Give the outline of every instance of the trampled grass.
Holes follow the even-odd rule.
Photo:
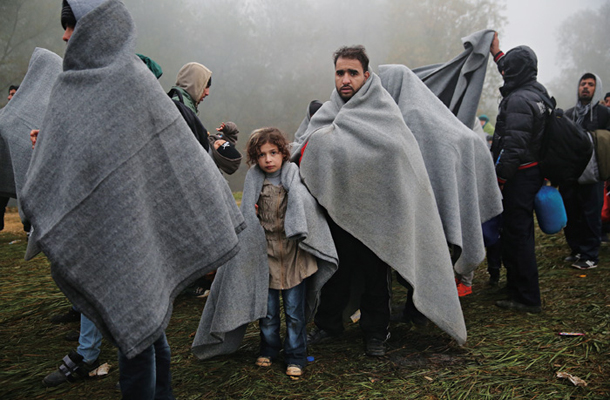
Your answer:
[[[460,347],[434,325],[423,328],[399,324],[392,324],[388,355],[378,359],[365,356],[358,324],[350,324],[341,340],[311,347],[308,353],[314,357],[301,380],[292,380],[285,375],[282,363],[278,362],[267,370],[254,366],[259,341],[257,324],[251,324],[241,348],[236,354],[199,362],[189,351],[205,300],[182,297],[177,299],[167,334],[172,351],[173,392],[178,399],[537,399],[610,399],[610,251],[606,244],[602,247],[600,266],[592,271],[578,271],[563,263],[567,250],[562,234],[549,236],[538,233],[537,248],[544,311],[539,315],[508,312],[494,307],[494,301],[503,298],[502,290],[488,288],[484,264],[477,270],[473,294],[461,299],[469,334],[467,345]],[[49,322],[49,316],[68,310],[69,303],[53,282],[46,257],[40,256],[29,262],[22,260],[27,242],[14,211],[7,215],[7,230],[0,232],[0,399],[115,399],[121,396],[114,388],[118,378],[116,350],[104,340],[100,361],[112,364],[109,376],[48,389],[41,385],[42,378],[55,369],[64,355],[77,344],[64,339],[66,332],[78,328],[78,324],[54,325]],[[567,380],[555,377],[561,370],[586,380],[587,387],[576,387]],[[405,290],[394,284],[394,303],[397,307],[405,300]],[[586,336],[559,336],[558,332],[583,332]]]

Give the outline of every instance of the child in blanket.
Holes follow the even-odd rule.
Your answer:
[[[282,348],[280,333],[280,294],[282,294],[286,326],[286,335],[284,343],[284,359],[287,365],[286,375],[297,377],[301,376],[306,362],[306,284],[305,279],[315,273],[318,269],[315,257],[299,248],[297,240],[287,239],[284,226],[289,193],[282,184],[282,169],[289,165],[289,144],[284,135],[276,128],[260,128],[253,132],[247,144],[247,165],[256,164],[266,175],[256,207],[258,218],[265,232],[269,269],[269,289],[267,305],[267,315],[259,320],[261,336],[260,354],[255,364],[262,367],[269,367]]]

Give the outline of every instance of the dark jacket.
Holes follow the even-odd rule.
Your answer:
[[[592,131],[600,129],[610,130],[610,109],[605,106],[601,104],[595,104],[592,109],[585,117],[581,126],[588,131]],[[565,114],[571,119],[575,121],[575,107],[573,107],[567,110],[566,110]]]
[[[209,150],[208,132],[192,109],[185,105],[181,93],[173,89],[168,94],[172,99],[178,110],[181,114],[197,140],[208,153]]]
[[[540,94],[548,95],[544,86],[537,82],[537,61],[535,53],[528,46],[520,46],[511,50],[504,56],[497,61],[499,71],[503,73],[504,85],[500,90],[504,99],[500,103],[495,132],[493,139],[492,150],[498,181],[502,183],[513,177],[517,170],[537,165],[540,151],[547,113],[547,108]]]

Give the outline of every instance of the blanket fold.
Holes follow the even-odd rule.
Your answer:
[[[463,124],[472,129],[472,122],[475,118],[484,83],[490,47],[495,31],[491,30],[481,30],[461,39],[465,50],[449,62],[414,68],[413,71],[426,85],[454,114]]]
[[[292,159],[297,159],[302,149],[307,144],[300,166],[301,175],[307,188],[336,223],[363,243],[411,284],[414,289],[414,304],[422,313],[461,344],[466,342],[466,329],[458,297],[448,248],[433,192],[417,142],[407,126],[395,101],[383,87],[378,76],[373,73],[363,86],[348,102],[344,102],[335,89],[329,101],[320,108],[308,123],[304,122],[295,136]]]
[[[192,347],[193,354],[200,359],[206,359],[217,355],[231,353],[237,350],[244,336],[248,324],[266,316],[269,281],[269,268],[265,232],[258,219],[255,209],[265,178],[264,172],[256,165],[248,170],[245,181],[241,206],[241,210],[248,227],[239,234],[241,250],[238,255],[218,271],[211,288]],[[316,257],[318,265],[318,271],[306,280],[307,290],[307,305],[306,314],[308,319],[312,316],[317,304],[318,295],[322,286],[336,270],[338,261],[335,247],[323,211],[302,183],[299,174],[298,168],[295,164],[286,162],[281,169],[281,182],[287,192],[288,200],[285,221],[285,231],[288,238],[300,241],[299,246]]]
[[[36,241],[50,260],[52,277],[71,302],[89,318],[128,358],[132,358],[154,342],[169,323],[173,299],[191,282],[227,262],[239,250],[237,234],[244,226],[243,219],[224,180],[208,154],[199,145],[184,121],[153,75],[135,54],[135,26],[125,6],[119,0],[108,0],[81,18],[68,44],[64,60],[64,69],[53,88],[23,189],[21,202],[24,212],[35,228],[30,240]]]
[[[462,250],[454,268],[460,274],[472,272],[485,258],[485,249],[483,240],[482,223],[494,217],[502,212],[501,193],[497,184],[493,162],[485,142],[456,118],[413,72],[403,65],[381,65],[378,70],[382,85],[387,90],[398,105],[405,121],[418,143],[434,193],[447,242],[457,246]]]

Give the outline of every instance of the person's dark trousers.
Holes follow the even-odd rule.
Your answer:
[[[502,262],[502,240],[498,239],[494,244],[486,248],[487,262],[488,267],[487,270],[491,278],[497,281],[499,279]]]
[[[0,196],[0,231],[4,229],[4,217],[6,208],[8,203],[10,199],[9,197],[4,197]]]
[[[374,338],[381,340],[387,340],[390,316],[391,278],[390,267],[361,242],[353,236],[338,226],[331,218],[327,217],[331,232],[340,260],[338,269],[321,290],[320,304],[314,320],[316,326],[332,335],[340,335],[343,331],[342,314],[350,299],[350,291],[352,284],[357,283],[362,284],[364,291],[359,300],[361,314],[360,325],[366,340]]]
[[[403,319],[406,321],[423,321],[427,318],[415,307],[413,299],[414,289],[400,274],[396,273],[396,277],[399,284],[400,284],[407,289],[407,297],[403,311]]]
[[[533,214],[535,197],[543,182],[538,165],[524,170],[518,170],[514,177],[506,182],[503,189],[503,203],[504,209],[503,216],[502,245],[502,259],[507,271],[507,287],[510,299],[529,306],[540,306],[541,304],[535,249],[534,219]]]
[[[274,359],[277,357],[282,347],[282,342],[280,336],[280,327],[281,323],[280,310],[280,292],[282,297],[284,309],[286,325],[286,335],[284,343],[284,360],[287,365],[294,364],[303,368],[306,366],[307,350],[307,339],[305,310],[306,296],[306,282],[304,281],[298,285],[289,289],[281,290],[269,289],[266,317],[259,320],[261,336],[260,356],[268,357]]]
[[[119,378],[122,395],[124,400],[174,400],[171,387],[171,374],[170,370],[171,352],[164,332],[154,343],[132,359],[128,359],[119,349]]]
[[[562,196],[566,210],[568,221],[564,231],[566,239],[572,251],[572,255],[580,254],[580,259],[585,260],[598,261],[602,230],[601,211],[603,206],[604,192],[604,182],[583,185],[577,184],[560,186],[559,190]]]

